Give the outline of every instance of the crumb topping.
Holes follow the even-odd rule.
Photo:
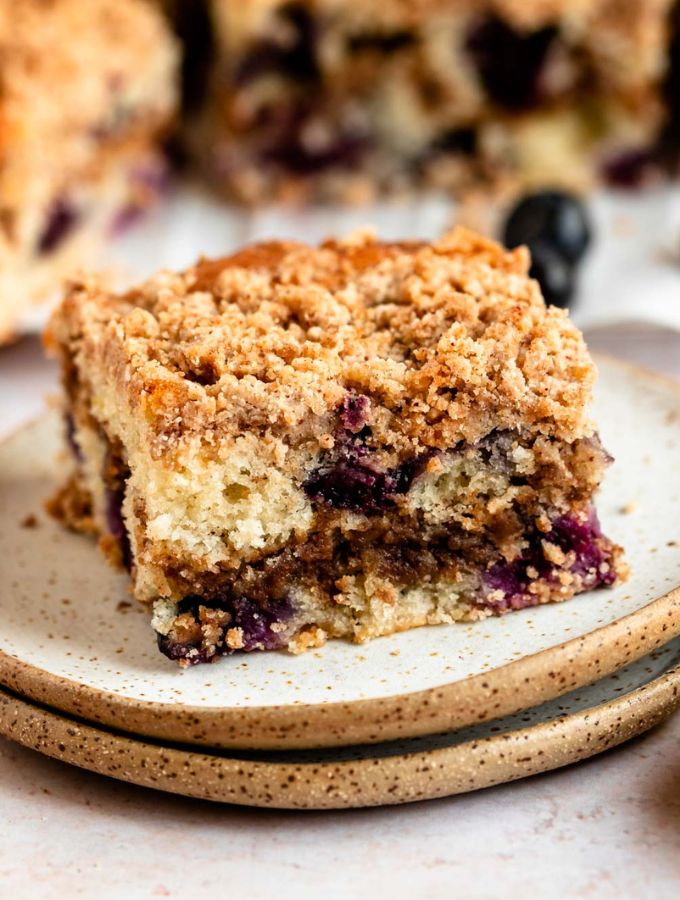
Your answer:
[[[329,439],[329,415],[335,416],[349,392],[370,400],[371,427],[378,441],[403,449],[452,446],[461,440],[476,440],[494,428],[528,428],[569,441],[591,432],[587,411],[595,371],[582,337],[564,311],[544,305],[537,283],[527,276],[529,258],[525,247],[510,251],[465,229],[456,229],[434,244],[406,243],[381,244],[366,231],[313,248],[291,242],[262,243],[220,260],[204,260],[180,275],[164,272],[124,296],[107,293],[94,278],[74,283],[51,325],[52,339],[71,349],[86,375],[98,369],[112,379],[132,414],[142,410],[152,436],[162,436],[163,453],[194,436],[211,443],[249,431],[283,431],[308,438],[309,427],[321,445]]]

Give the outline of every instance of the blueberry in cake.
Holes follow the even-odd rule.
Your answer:
[[[0,3],[0,313],[0,342],[11,333],[17,317],[30,300],[52,292],[65,272],[82,263],[99,242],[127,224],[144,207],[156,199],[165,182],[165,162],[158,145],[175,118],[177,102],[176,71],[179,55],[175,40],[161,12],[143,0],[14,0]]]
[[[313,248],[288,242],[263,243],[176,274],[165,272],[125,294],[111,294],[94,279],[73,283],[47,334],[48,346],[61,357],[74,473],[51,506],[71,527],[97,531],[106,554],[130,570],[135,596],[150,607],[161,652],[185,667],[240,650],[287,648],[295,653],[337,636],[360,641],[416,626],[472,620],[571,597],[582,591],[613,584],[626,574],[620,549],[602,534],[592,500],[609,461],[587,412],[596,373],[583,339],[564,311],[544,304],[537,282],[527,277],[527,249],[509,250],[460,228],[435,243],[378,243],[367,231]]]
[[[524,184],[586,186],[602,177],[620,183],[635,182],[652,162],[659,133],[666,122],[672,0],[390,0],[375,5],[348,0],[272,0],[239,3],[228,0],[168,0],[186,44],[185,70],[188,88],[187,144],[217,187],[253,203],[279,196],[362,199],[376,192],[427,183],[458,189],[473,181],[517,178]]]

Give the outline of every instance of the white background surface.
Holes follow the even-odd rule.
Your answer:
[[[605,900],[676,900],[680,883],[680,714],[666,724],[616,750],[564,770],[469,795],[403,807],[351,812],[302,814],[248,810],[173,797],[119,783],[71,768],[0,739],[0,897],[14,900],[81,897],[108,900],[166,897],[188,900],[219,897],[253,900],[376,898],[403,900],[470,898],[601,898]],[[0,352],[0,430],[4,433],[41,410],[44,394],[55,388],[52,366],[42,361],[37,342],[29,340]],[[621,331],[592,336],[591,344],[680,376],[680,339],[666,333]]]

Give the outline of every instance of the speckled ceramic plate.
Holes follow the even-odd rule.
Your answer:
[[[567,603],[531,609],[474,624],[421,628],[359,646],[337,641],[298,657],[282,653],[239,655],[182,672],[157,652],[146,612],[128,604],[127,578],[107,568],[90,540],[62,531],[39,511],[59,475],[57,419],[51,416],[12,437],[0,450],[0,682],[22,695],[83,718],[140,735],[209,746],[269,749],[350,745],[436,733],[513,713],[587,684],[644,655],[680,632],[680,391],[675,385],[610,361],[602,361],[595,413],[606,445],[616,457],[598,504],[606,532],[626,547],[633,571],[632,580],[618,588],[583,595]]]
[[[461,793],[551,770],[607,750],[658,724],[680,706],[680,639],[594,684],[546,703],[527,712],[442,735],[353,748],[225,755],[222,751],[210,753],[134,739],[56,713],[0,690],[0,734],[42,753],[95,772],[140,785],[205,799],[254,806],[306,809],[343,808],[404,803]]]

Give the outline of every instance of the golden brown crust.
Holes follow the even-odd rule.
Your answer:
[[[158,456],[198,438],[207,448],[247,433],[288,432],[290,441],[312,438],[327,447],[329,419],[349,392],[366,395],[371,400],[371,425],[376,445],[392,447],[397,453],[412,453],[420,447],[451,447],[461,440],[475,441],[494,428],[527,428],[570,441],[590,433],[587,408],[595,373],[582,337],[563,311],[544,305],[537,283],[527,277],[528,255],[523,247],[512,252],[459,228],[433,244],[379,244],[368,233],[357,233],[342,241],[328,241],[318,249],[288,242],[257,245],[220,261],[203,262],[181,274],[162,273],[138,289],[122,296],[108,293],[94,280],[75,283],[51,325],[51,338],[76,358],[87,378],[103,373],[114,382],[119,404],[142,422]]]

